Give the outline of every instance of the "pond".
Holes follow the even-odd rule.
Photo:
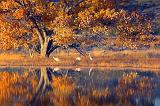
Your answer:
[[[98,68],[73,68],[47,67],[0,67],[0,102],[1,106],[50,106],[102,106],[106,105],[113,106],[160,106],[160,70],[152,71],[154,70],[145,70],[145,71],[133,69],[120,69]]]

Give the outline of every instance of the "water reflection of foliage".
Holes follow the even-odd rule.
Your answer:
[[[57,77],[53,77],[52,82],[51,80],[50,84],[53,89],[49,90],[39,97],[35,104],[36,105],[43,105],[68,106],[72,105],[79,106],[88,106],[109,105],[133,105],[142,104],[141,101],[144,103],[152,105],[153,103],[152,99],[151,101],[152,93],[151,91],[153,86],[152,81],[147,77],[142,77],[140,76],[136,73],[129,73],[124,75],[119,79],[119,80],[117,85],[113,88],[98,89],[94,88],[90,89],[84,88],[78,88],[71,77],[63,76]],[[32,98],[38,84],[38,82],[37,77],[33,76],[36,74],[33,72],[25,72],[21,74],[20,73],[12,72],[8,72],[4,71],[6,72],[0,72],[0,86],[1,84],[0,91],[0,103],[5,105],[14,104],[18,105],[17,104],[21,105],[30,101]],[[137,104],[136,100],[140,100]]]
[[[136,101],[137,100],[141,101],[142,100],[138,100],[142,98],[147,100],[143,100],[143,102],[146,101],[144,102],[149,102],[150,99],[151,99],[152,95],[152,85],[153,87],[151,80],[147,77],[141,77],[135,72],[136,73],[132,73],[124,75],[119,81],[119,83],[116,87],[116,93],[117,97],[119,100],[120,105],[124,104],[128,105],[135,104],[133,105],[137,104]],[[153,101],[150,101],[150,103],[151,102]]]
[[[21,74],[17,72],[12,72],[2,71],[4,72],[0,72],[0,102],[1,105],[6,106],[10,105],[15,104],[19,105],[24,103],[25,102],[27,101],[25,100],[31,100],[32,95],[34,91],[34,89],[37,85],[36,79],[31,75],[33,73],[27,72],[21,73]],[[26,80],[27,79],[29,80]]]
[[[55,91],[51,92],[50,93],[50,101],[51,101],[57,106],[68,106],[72,105],[79,106],[87,106],[110,105],[144,105],[143,103],[147,103],[145,105],[149,105],[153,104],[153,101],[151,99],[152,93],[151,91],[153,86],[151,80],[147,77],[142,77],[138,75],[136,74],[138,73],[130,73],[125,75],[120,78],[118,83],[115,88],[116,89],[111,88],[113,89],[105,88],[107,89],[97,89],[93,88],[88,90],[87,88],[77,88],[73,81],[72,80],[71,82],[72,78],[64,77],[55,78],[52,83],[53,87]],[[137,103],[136,100],[139,100]]]

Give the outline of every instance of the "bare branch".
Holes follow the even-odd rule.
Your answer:
[[[52,44],[52,46],[48,51],[47,53],[50,54],[55,50],[61,46],[53,46]]]
[[[73,7],[76,7],[77,6],[85,0],[80,0],[76,3],[74,3]]]
[[[76,49],[78,53],[79,53],[84,56],[86,56],[86,54],[85,50],[81,47],[80,48],[80,44],[76,43],[72,43],[74,44],[68,45],[68,47]]]
[[[42,32],[37,23],[36,18],[35,20],[34,16],[30,16],[31,21],[32,21],[35,26],[35,28],[39,38],[41,44],[43,44],[44,40],[44,38]]]
[[[22,6],[26,6],[19,0],[15,0],[15,2]]]
[[[80,0],[76,2],[75,2],[72,0],[71,0],[70,4],[69,2],[68,4],[66,0],[64,0],[64,2],[66,5],[65,9],[66,13],[70,14],[68,13],[73,10],[75,7],[80,6],[78,5],[84,1],[85,0]]]
[[[12,12],[18,9],[21,9],[18,7],[16,8],[4,9],[0,9],[0,13],[7,13]]]

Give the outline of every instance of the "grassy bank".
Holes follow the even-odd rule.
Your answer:
[[[121,51],[110,51],[94,50],[95,51],[91,52],[91,55],[93,58],[92,62],[89,58],[90,57],[81,57],[81,60],[79,61],[75,59],[80,56],[77,52],[73,51],[71,51],[68,53],[64,51],[61,51],[57,53],[52,54],[49,59],[43,58],[36,54],[34,54],[32,58],[28,55],[15,53],[10,53],[0,54],[0,66],[68,66],[87,67],[119,67],[124,68],[128,67],[133,68],[149,68],[160,69],[160,50],[151,49],[149,50],[137,50],[133,51],[129,50]],[[54,57],[59,58],[59,61],[56,61],[53,59],[53,54],[54,56]]]

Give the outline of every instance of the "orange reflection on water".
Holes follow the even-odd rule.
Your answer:
[[[117,105],[139,105],[144,103],[148,105],[154,104],[154,101],[152,99],[152,92],[153,84],[150,78],[148,77],[138,75],[138,73],[134,72],[129,73],[122,76],[118,79],[117,83],[114,87],[110,88],[109,86],[104,88],[99,89],[94,87],[88,88],[84,86],[79,87],[78,83],[75,82],[71,76],[61,75],[63,76],[52,76],[52,80],[49,80],[49,85],[47,90],[47,85],[44,92],[40,91],[40,95],[36,94],[37,90],[37,88],[40,82],[39,80],[44,72],[48,72],[46,68],[40,68],[42,69],[38,71],[42,73],[37,74],[37,71],[12,72],[4,71],[0,72],[0,104],[3,106],[15,105],[16,106],[22,106],[29,105],[34,97],[36,98],[33,103],[33,105],[43,105],[47,106],[51,105],[60,106],[91,106],[108,105],[112,106]],[[87,85],[88,84],[90,83],[86,81]],[[44,69],[46,69],[46,71],[44,71]],[[42,84],[43,86],[43,81]]]

